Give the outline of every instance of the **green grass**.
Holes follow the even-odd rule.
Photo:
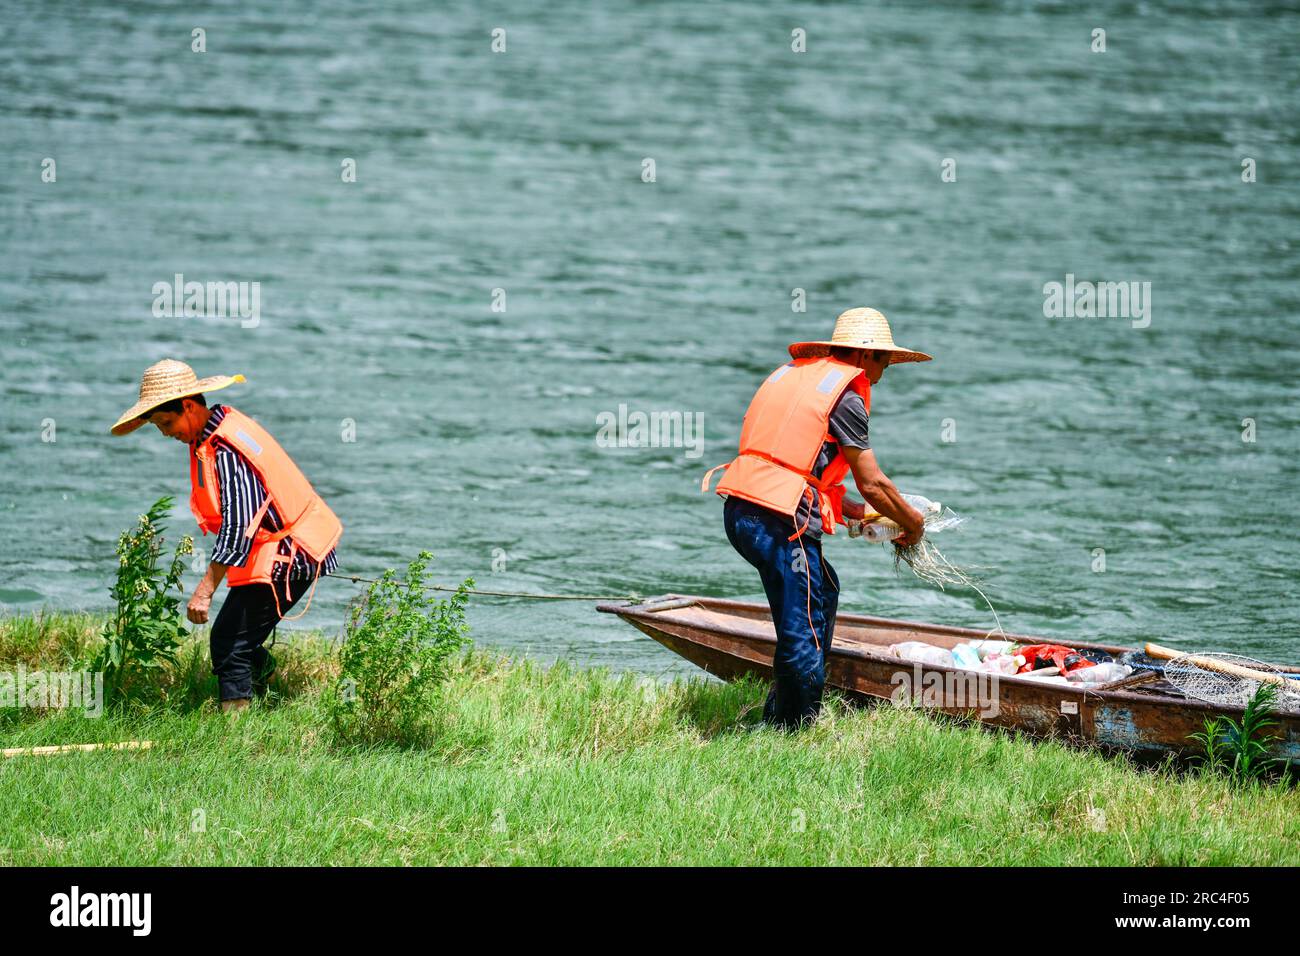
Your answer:
[[[446,712],[436,744],[421,750],[336,748],[322,724],[316,694],[333,666],[328,642],[308,635],[276,648],[285,677],[280,696],[233,721],[215,711],[205,652],[196,644],[170,681],[166,707],[93,719],[74,713],[0,712],[2,747],[144,739],[157,741],[153,750],[0,759],[0,865],[251,864],[726,864],[1215,865],[1300,863],[1300,793],[1290,787],[1233,786],[1218,777],[1136,769],[1128,761],[935,721],[918,712],[883,706],[862,711],[833,698],[817,727],[800,735],[744,731],[762,702],[764,687],[695,681],[664,684],[561,664],[550,669],[477,652],[460,660],[445,693]],[[0,620],[0,669],[66,664],[98,625],[91,616],[56,616]]]

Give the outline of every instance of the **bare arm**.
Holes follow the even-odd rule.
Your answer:
[[[875,511],[898,524],[904,531],[903,536],[896,540],[899,545],[906,546],[917,543],[922,537],[923,517],[918,510],[907,504],[894,484],[881,470],[871,449],[844,447],[843,452],[849,464],[858,490]],[[844,515],[860,520],[865,510],[861,504],[846,498],[844,504]]]
[[[190,621],[197,624],[205,623],[208,619],[208,613],[212,596],[220,585],[226,574],[227,565],[214,561],[209,564],[207,571],[197,585],[187,608],[187,616]]]

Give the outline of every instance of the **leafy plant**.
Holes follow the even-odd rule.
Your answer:
[[[1268,728],[1277,726],[1278,722],[1272,718],[1278,694],[1277,687],[1273,684],[1261,682],[1244,709],[1240,724],[1228,719],[1229,751],[1233,757],[1232,772],[1239,780],[1262,776],[1275,762],[1267,756],[1268,748],[1260,738],[1266,740],[1273,735],[1265,732]]]
[[[103,672],[106,697],[113,699],[127,699],[145,694],[150,685],[148,678],[157,668],[176,662],[176,653],[187,632],[184,617],[179,608],[184,595],[181,585],[185,557],[193,552],[193,537],[185,535],[176,547],[166,571],[159,567],[164,542],[162,521],[173,505],[172,497],[162,497],[141,517],[135,529],[121,533],[116,547],[119,563],[116,582],[110,591],[117,608],[101,630],[101,642],[89,664],[90,670]]]
[[[1222,772],[1226,765],[1225,747],[1225,718],[1220,715],[1204,720],[1203,732],[1191,734],[1189,739],[1201,744],[1205,754],[1200,759],[1202,768],[1213,773]]]
[[[1273,684],[1261,682],[1244,709],[1241,722],[1225,716],[1216,716],[1205,721],[1203,732],[1190,736],[1204,747],[1203,766],[1212,771],[1229,773],[1234,780],[1240,782],[1261,777],[1281,763],[1268,756],[1267,741],[1272,735],[1266,731],[1279,723],[1273,719],[1278,692]]]
[[[346,743],[394,743],[409,745],[425,741],[437,728],[437,699],[440,686],[446,681],[453,656],[470,641],[464,614],[473,580],[467,578],[448,600],[430,599],[424,575],[432,555],[424,550],[409,565],[404,579],[399,580],[393,570],[386,571],[351,611],[339,657],[340,676],[322,698],[338,741]]]

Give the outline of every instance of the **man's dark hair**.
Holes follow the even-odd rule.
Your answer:
[[[152,414],[159,412],[181,414],[184,410],[184,402],[186,397],[206,409],[207,403],[204,395],[200,393],[168,401],[149,410],[138,417],[146,422]]]

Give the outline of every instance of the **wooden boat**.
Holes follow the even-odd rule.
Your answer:
[[[1170,754],[1185,758],[1201,752],[1189,735],[1203,731],[1205,719],[1218,715],[1240,720],[1242,709],[1188,698],[1154,671],[1138,671],[1123,680],[1084,688],[1017,676],[1000,676],[903,660],[889,652],[889,645],[915,640],[949,649],[962,642],[988,637],[984,631],[843,613],[837,619],[827,667],[827,683],[858,702],[910,699],[923,706],[958,716],[976,716],[983,722],[1040,737],[1057,736],[1131,754],[1140,759],[1158,759]],[[724,681],[749,675],[769,680],[776,637],[767,604],[668,593],[636,603],[598,605],[600,611],[616,614],[671,650]],[[1300,762],[1300,713],[1278,713],[1271,756]],[[1069,642],[1074,649],[1099,651],[1116,657],[1134,649],[1115,645]],[[1058,643],[1042,637],[1007,635],[1019,644]],[[1281,667],[1284,672],[1300,673],[1300,667]]]

